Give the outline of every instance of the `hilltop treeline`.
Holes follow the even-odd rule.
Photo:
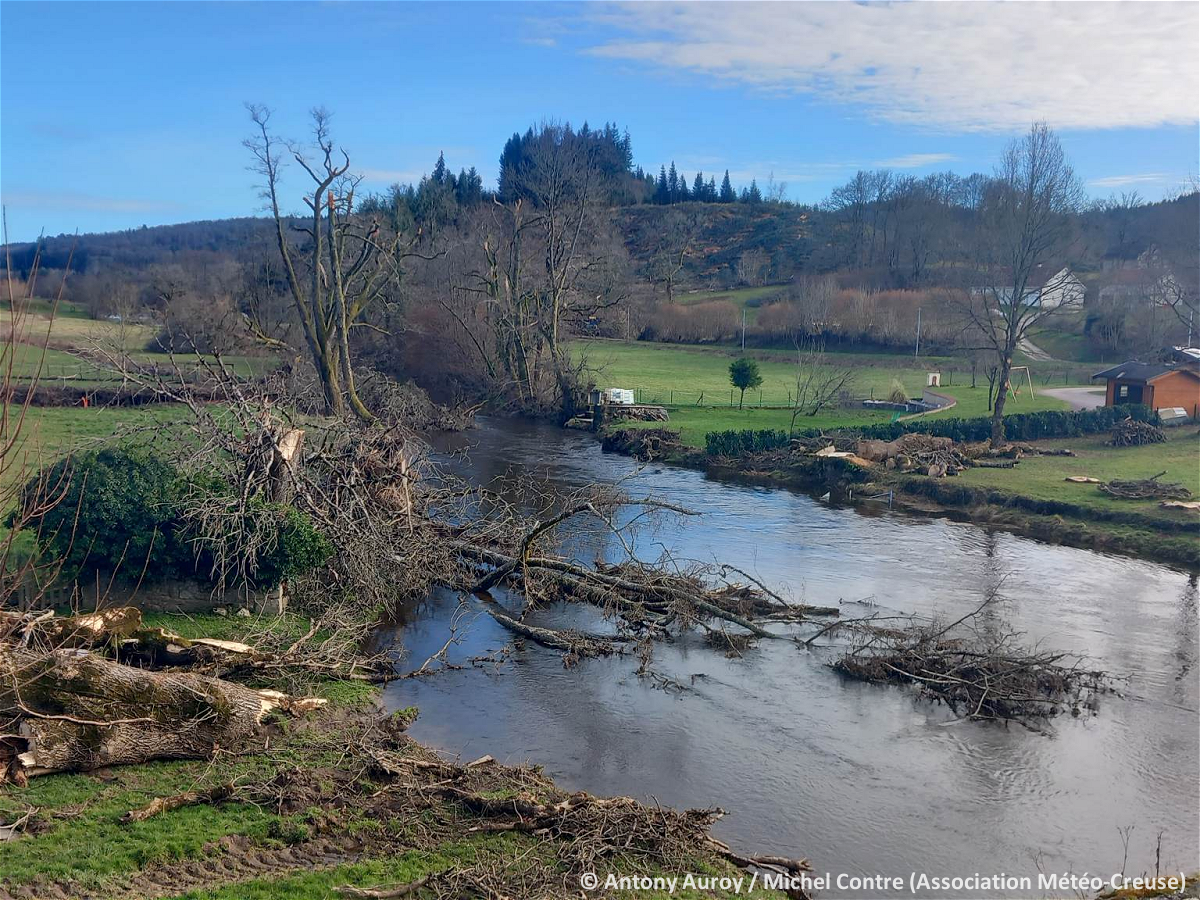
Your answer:
[[[440,156],[419,181],[371,194],[352,178],[338,186],[345,213],[401,237],[394,278],[353,335],[372,361],[393,372],[421,374],[427,382],[470,393],[539,393],[535,380],[562,376],[562,342],[578,334],[695,342],[727,340],[740,329],[743,303],[761,307],[750,328],[752,340],[789,344],[808,335],[885,348],[910,344],[918,308],[930,348],[948,349],[962,329],[950,316],[953,297],[976,288],[993,176],[935,173],[921,178],[889,170],[859,171],[814,206],[790,203],[780,183],[734,185],[728,175],[682,174],[672,161],[655,175],[636,163],[632,138],[614,122],[596,128],[549,122],[512,134],[498,155],[494,190],[480,171]],[[271,218],[237,218],[44,240],[33,293],[45,295],[73,256],[65,295],[92,315],[164,319],[163,339],[186,333],[205,350],[254,345],[243,325],[249,315],[259,338],[295,343],[298,328]],[[1070,212],[1070,240],[1032,276],[1034,288],[1065,265],[1080,275],[1088,289],[1084,337],[1113,354],[1160,346],[1174,335],[1151,292],[1167,282],[1190,297],[1197,295],[1200,196],[1194,191],[1171,200],[1144,204],[1136,194],[1113,198]],[[285,239],[299,250],[308,239],[301,220],[294,167],[282,176]],[[9,247],[15,280],[32,280],[36,247],[26,244]],[[734,288],[758,288],[734,304],[721,295]],[[1119,290],[1099,291],[1110,280]]]

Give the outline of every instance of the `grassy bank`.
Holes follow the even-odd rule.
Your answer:
[[[762,388],[746,392],[744,408],[738,409],[738,392],[730,389],[728,366],[738,354],[730,349],[634,342],[593,341],[574,344],[571,352],[586,360],[597,384],[635,389],[639,402],[662,404],[669,409],[672,428],[679,428],[685,445],[702,448],[707,431],[789,429],[797,372],[790,353],[755,352],[763,380]],[[942,358],[925,359],[869,354],[829,354],[836,364],[853,366],[857,372],[852,393],[856,397],[887,398],[898,383],[909,397],[921,397],[928,372],[946,369],[953,361]],[[853,426],[889,421],[895,414],[854,407],[821,410],[816,416],[800,415],[796,421],[797,428],[825,428]],[[974,389],[960,367],[957,382],[938,391],[954,398],[957,405],[951,410],[933,415],[970,417],[987,416],[987,380],[980,376]],[[1007,412],[1016,413],[1068,408],[1065,402],[1038,393],[1035,381],[1035,397],[1029,398],[1027,389],[1008,401]]]
[[[339,885],[365,887],[406,882],[449,870],[510,885],[511,895],[540,887],[550,897],[577,888],[579,856],[568,840],[503,827],[505,799],[556,804],[567,796],[536,770],[488,763],[463,768],[445,761],[401,733],[413,710],[384,719],[373,686],[315,679],[291,689],[329,698],[330,706],[299,719],[272,714],[261,743],[235,752],[220,750],[209,760],[156,762],[79,774],[47,775],[31,779],[28,786],[0,788],[0,822],[13,822],[29,814],[21,834],[0,844],[0,897],[123,897],[132,896],[276,900],[336,897]],[[676,858],[680,845],[661,846],[662,856],[639,842],[628,854],[596,859],[596,872],[657,873],[668,863],[670,870],[728,873],[727,864],[708,853]],[[288,617],[271,621],[233,617],[155,615],[147,620],[187,635],[252,640],[255,631],[266,627],[300,635],[308,623]],[[228,783],[237,789],[227,801],[184,806],[141,821],[121,821],[127,812],[147,806],[150,800]],[[477,810],[470,797],[496,800],[496,811]],[[675,813],[648,808],[646,822]],[[673,896],[722,897],[723,893],[692,892]],[[637,896],[657,898],[665,894],[649,892]]]
[[[1064,481],[1069,476],[1089,476],[1105,481],[1144,479],[1163,472],[1162,481],[1183,483],[1195,496],[1200,496],[1200,441],[1193,426],[1168,432],[1168,441],[1164,444],[1117,448],[1107,446],[1108,435],[1101,434],[1079,438],[1038,442],[1038,446],[1072,449],[1074,457],[1033,456],[1022,459],[1014,469],[967,469],[958,476],[962,483],[969,486],[1000,489],[1043,501],[1065,501],[1091,509],[1137,513],[1169,522],[1178,521],[1191,515],[1183,511],[1161,509],[1157,501],[1120,499],[1104,493],[1094,484],[1081,484]]]

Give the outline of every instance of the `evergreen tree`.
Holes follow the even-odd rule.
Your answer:
[[[632,168],[634,159],[631,138],[628,128],[626,128],[623,133],[620,144],[620,148],[626,172]]]
[[[668,178],[665,166],[661,167],[656,187],[654,202],[660,205],[666,205],[670,203],[670,192],[668,184]]]
[[[688,187],[686,177],[680,177],[678,180],[678,194],[677,198],[678,202],[688,202],[691,198]]]
[[[705,184],[701,172],[697,172],[692,187],[692,200],[697,201],[702,201],[706,200],[705,193]]]
[[[746,193],[746,201],[751,204],[758,204],[762,202],[763,198],[761,192],[756,183],[756,180],[752,179],[750,187]]]
[[[482,180],[475,168],[461,171],[456,181],[455,196],[460,207],[473,207],[479,205],[482,201]]]
[[[446,183],[447,177],[447,169],[444,157],[444,153],[440,152],[432,174],[433,181],[440,185]]]
[[[718,190],[715,181],[715,177],[710,177],[705,188],[704,198],[706,202],[717,202],[718,198]]]
[[[733,203],[737,198],[731,183],[728,170],[726,170],[724,176],[720,189],[719,198],[719,202],[724,203]]]
[[[679,194],[679,180],[676,168],[672,160],[668,173],[667,178],[668,195],[669,195],[668,203],[674,203],[678,200]]]

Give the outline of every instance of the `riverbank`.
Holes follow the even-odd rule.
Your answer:
[[[645,806],[627,798],[604,799],[562,791],[536,767],[500,765],[487,756],[467,764],[443,758],[403,733],[418,711],[408,708],[388,716],[380,710],[378,689],[362,682],[318,680],[289,688],[329,700],[327,707],[298,718],[277,715],[266,722],[260,743],[235,751],[218,748],[210,760],[150,762],[84,773],[44,775],[0,792],[0,850],[0,898],[108,898],[169,897],[231,900],[373,896],[353,890],[417,883],[512,897],[558,897],[577,892],[583,872],[677,876],[687,872],[736,878],[741,873],[706,835],[717,812],[682,812]],[[304,633],[305,623],[288,618],[268,622],[233,617],[160,615],[154,622],[190,635],[237,639],[265,626]],[[156,798],[185,798],[178,807],[150,815]],[[672,896],[728,897],[732,891],[679,892]],[[666,897],[651,890],[638,897]]]
[[[1034,446],[1050,450],[1071,449],[1075,456],[1026,457],[1013,469],[968,468],[955,477],[935,479],[915,474],[903,474],[878,466],[866,468],[840,458],[817,457],[788,449],[761,452],[735,459],[710,456],[699,450],[674,445],[654,461],[697,469],[714,478],[783,487],[817,495],[829,494],[834,503],[868,504],[874,510],[889,499],[892,507],[923,515],[938,515],[1004,530],[1051,543],[1130,556],[1200,570],[1200,518],[1194,510],[1162,510],[1155,501],[1120,501],[1100,492],[1095,484],[1066,482],[1067,476],[1143,478],[1165,470],[1169,480],[1195,481],[1200,442],[1192,429],[1174,431],[1166,445],[1117,449],[1106,447],[1103,434],[1076,439],[1035,442]],[[636,455],[636,448],[621,448]]]

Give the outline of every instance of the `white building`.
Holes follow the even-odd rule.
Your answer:
[[[1084,303],[1085,287],[1069,268],[1064,267],[1047,281],[1039,291],[1038,296],[1041,307],[1051,309],[1067,306],[1081,307]]]

